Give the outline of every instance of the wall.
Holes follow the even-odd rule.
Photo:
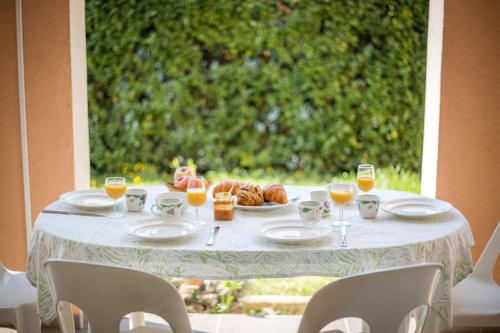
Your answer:
[[[23,27],[27,122],[28,130],[32,216],[36,219],[37,213],[51,202],[57,199],[60,194],[73,189],[74,185],[74,174],[71,97],[71,70],[70,47],[69,10],[69,0],[61,0],[41,1],[37,0],[23,0]]]
[[[16,15],[15,0],[1,0],[0,5],[0,43],[1,47],[0,58],[0,140],[1,144],[0,159],[3,173],[0,177],[0,187],[3,191],[2,200],[0,200],[0,259],[8,268],[20,269],[24,267],[26,255],[26,247],[23,180],[21,146],[21,128],[20,123],[17,56],[16,27]]]
[[[24,61],[24,72],[26,111],[26,127],[29,164],[29,201],[33,223],[39,212],[62,193],[74,189],[75,170],[73,138],[72,81],[71,73],[70,16],[70,0],[41,1],[37,0],[22,0],[22,30]],[[0,261],[4,261],[9,268],[22,270],[25,266],[27,253],[26,238],[26,224],[23,185],[23,164],[21,154],[21,132],[19,103],[16,25],[16,0],[2,0],[0,4],[0,43],[2,47],[0,67],[0,94],[2,105],[0,116],[0,134],[2,166],[1,188],[10,195],[4,196],[0,202]],[[86,118],[86,106],[80,115],[79,119]]]
[[[437,197],[452,202],[470,220],[476,243],[473,253],[476,260],[479,256],[500,219],[500,68],[500,1],[491,0],[479,1],[445,1],[444,28],[442,64],[441,101],[437,185]],[[500,266],[497,261],[496,274],[500,274]]]

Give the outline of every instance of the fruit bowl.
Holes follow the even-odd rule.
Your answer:
[[[166,182],[166,187],[170,190],[168,191],[175,192],[186,192],[186,189],[184,188],[179,188],[174,186],[174,184]],[[209,187],[213,184],[213,182],[209,180],[205,180],[205,187],[208,192]]]

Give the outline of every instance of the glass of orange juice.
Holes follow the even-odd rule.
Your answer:
[[[375,180],[375,175],[374,166],[371,164],[362,164],[358,166],[357,173],[357,180],[358,186],[362,192],[367,193],[373,189]]]
[[[206,196],[205,179],[200,176],[195,177],[190,177],[188,182],[187,189],[187,200],[189,204],[195,207],[196,223],[200,225],[205,225],[208,224],[204,221],[200,221],[199,216],[198,207],[203,205],[206,201]]]
[[[343,207],[347,204],[352,200],[354,192],[354,185],[345,183],[334,183],[327,186],[327,190],[329,193],[331,198],[334,203],[339,209],[339,220],[332,223],[336,226],[347,226],[351,224],[343,219]]]
[[[119,218],[123,217],[123,214],[118,212],[117,207],[117,201],[125,194],[127,187],[126,179],[122,177],[109,177],[105,179],[105,190],[108,196],[114,200],[114,212],[109,216],[112,218]]]

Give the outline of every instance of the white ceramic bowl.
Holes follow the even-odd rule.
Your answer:
[[[157,197],[167,198],[172,199],[170,198],[180,199],[182,200],[181,213],[182,215],[187,210],[188,206],[187,197],[187,193],[183,192],[163,192],[165,193],[158,194]]]

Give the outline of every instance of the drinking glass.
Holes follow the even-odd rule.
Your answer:
[[[375,175],[374,166],[371,164],[362,164],[358,166],[357,175],[357,180],[358,186],[362,192],[367,193],[374,187]]]
[[[198,207],[202,205],[206,202],[206,196],[205,179],[200,176],[195,177],[190,177],[188,182],[187,189],[187,200],[189,204],[195,207],[195,215],[196,223],[200,225],[205,225],[208,224],[204,221],[200,221],[199,216]]]
[[[339,221],[334,221],[333,226],[348,226],[351,224],[348,222],[343,220],[343,209],[345,205],[349,203],[352,199],[354,192],[354,185],[345,183],[334,183],[327,186],[327,190],[332,200],[339,210]]]
[[[109,177],[105,179],[105,190],[108,196],[114,200],[114,212],[109,216],[115,219],[123,217],[123,214],[118,212],[117,207],[117,201],[125,194],[127,187],[126,179],[122,177]]]

